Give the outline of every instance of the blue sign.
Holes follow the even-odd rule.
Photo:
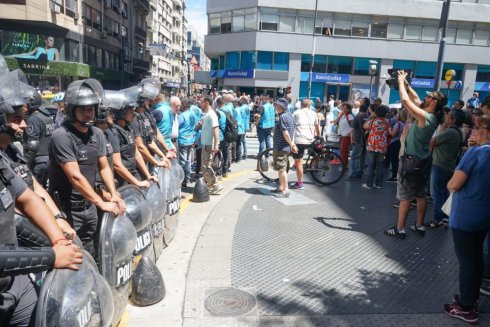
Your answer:
[[[475,87],[475,91],[490,91],[490,82],[476,82]]]
[[[166,82],[166,87],[173,88],[180,88],[181,86],[181,84],[177,82]]]
[[[225,78],[234,78],[253,79],[255,76],[255,70],[251,69],[247,70],[225,70],[225,72],[223,76]]]
[[[215,70],[211,70],[210,73],[210,77],[212,78],[216,78],[217,76],[217,71]]]
[[[312,82],[316,82],[335,83],[350,83],[350,75],[348,74],[340,74],[320,73],[312,73]]]
[[[435,80],[433,79],[427,79],[413,78],[411,81],[411,87],[416,88],[421,88],[434,89],[435,84]]]

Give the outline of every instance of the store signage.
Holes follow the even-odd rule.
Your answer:
[[[340,74],[320,73],[312,73],[312,82],[316,82],[335,83],[350,83],[350,75],[348,74]]]
[[[433,79],[427,79],[413,78],[410,85],[414,88],[422,88],[433,89],[435,85],[435,80]]]
[[[475,87],[475,91],[490,91],[490,82],[476,82]]]
[[[166,87],[173,88],[180,88],[181,86],[181,84],[177,82],[166,82]]]
[[[253,79],[255,76],[255,70],[251,69],[247,70],[225,70],[223,77],[226,78],[234,78]]]
[[[43,74],[45,71],[50,69],[50,62],[45,59],[46,58],[36,59],[31,59],[17,58],[18,67],[25,73],[28,74]]]

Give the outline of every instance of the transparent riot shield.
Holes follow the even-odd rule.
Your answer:
[[[125,100],[125,93],[121,91],[108,90],[104,90],[104,101],[103,106],[114,110],[119,110],[123,108]]]
[[[158,175],[159,181],[159,185],[160,189],[164,196],[165,200],[164,204],[166,208],[166,212],[164,218],[163,240],[167,247],[175,236],[177,226],[175,218],[170,213],[170,209],[169,205],[173,200],[173,177],[172,170],[167,168],[160,168]]]
[[[124,95],[125,96],[124,105],[124,106],[137,107],[138,105],[138,101],[140,97],[142,91],[142,87],[140,86],[134,86],[132,87],[120,90]]]
[[[82,250],[84,259],[79,271],[75,271],[67,269],[53,269],[47,274],[40,291],[36,312],[36,327],[47,327],[70,326],[78,327],[89,326],[98,326],[105,327],[111,326],[114,313],[114,305],[111,291],[109,285],[105,280],[97,271],[96,265],[91,256],[87,252]]]
[[[113,214],[105,213],[101,219],[99,235],[99,262],[100,272],[110,286],[114,302],[114,315],[112,323],[115,326],[121,318],[129,300],[131,282],[133,273],[132,260],[134,250],[136,246],[137,238],[136,230],[133,224],[125,215],[115,218]]]
[[[150,206],[140,189],[133,185],[126,185],[119,188],[118,191],[125,202],[126,206],[126,215],[133,224],[137,233],[137,240],[133,255],[134,257],[133,263],[136,264],[142,255],[145,255],[151,258],[154,258],[152,242],[151,224],[152,214]],[[134,264],[132,268],[136,268]]]
[[[166,246],[163,239],[164,221],[166,210],[166,200],[165,196],[159,187],[157,183],[152,183],[149,188],[146,188],[142,190],[150,206],[152,212],[152,216],[151,227],[153,238],[153,245],[155,256],[155,262],[156,262],[162,251]]]
[[[10,76],[9,70],[3,56],[0,54],[0,113],[13,113],[12,105],[18,101],[18,96],[16,93],[14,85]]]

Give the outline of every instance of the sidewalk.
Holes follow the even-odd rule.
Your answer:
[[[458,290],[458,268],[449,230],[429,230],[423,238],[409,232],[405,241],[385,237],[383,230],[395,223],[397,212],[392,206],[396,185],[387,183],[383,189],[367,191],[361,188],[361,182],[341,182],[328,188],[307,182],[305,191],[292,191],[291,199],[275,199],[268,191],[273,187],[259,179],[254,159],[232,166],[234,173],[224,183],[224,193],[205,204],[183,202],[180,224],[176,237],[157,262],[167,285],[167,296],[160,304],[146,308],[130,307],[123,326],[343,326],[462,326],[466,324],[442,314],[442,307]],[[490,300],[483,297],[480,302],[480,326],[490,326]],[[413,211],[408,222],[415,220]]]

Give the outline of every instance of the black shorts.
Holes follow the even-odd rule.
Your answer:
[[[311,146],[310,144],[296,144],[296,145],[298,149],[298,153],[292,153],[292,157],[295,159],[302,159],[304,156],[305,150],[312,147]]]

